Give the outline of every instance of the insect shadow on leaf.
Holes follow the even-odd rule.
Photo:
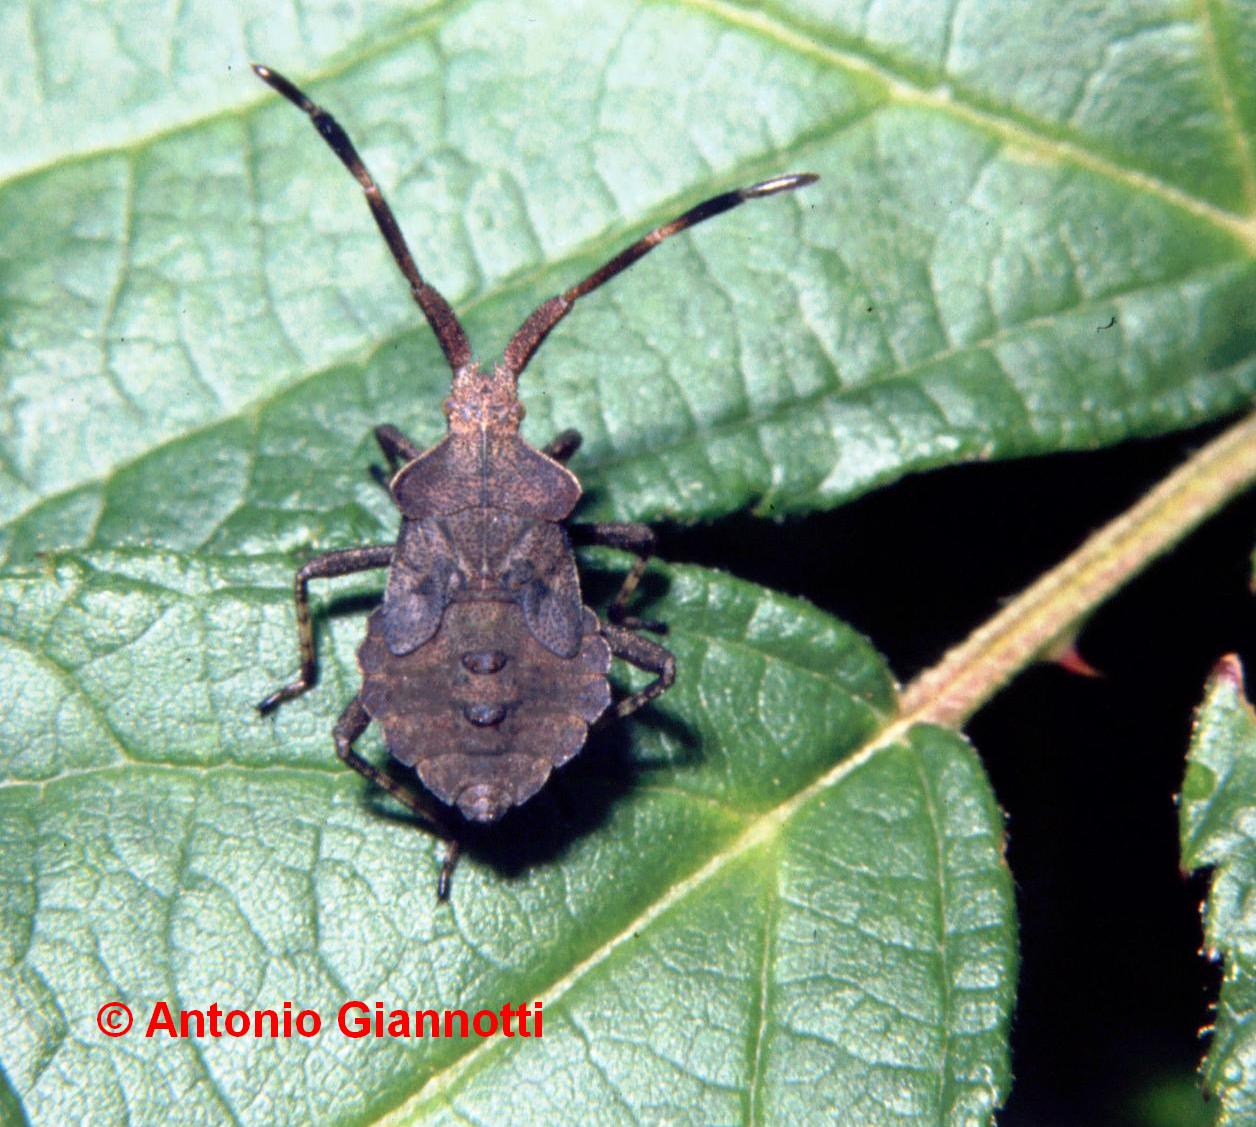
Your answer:
[[[389,569],[382,605],[372,613],[357,658],[364,682],[333,728],[334,744],[341,760],[402,803],[448,842],[436,892],[444,900],[468,825],[455,832],[454,808],[467,823],[492,824],[539,792],[553,771],[581,752],[590,730],[633,713],[670,688],[676,675],[673,655],[643,632],[663,632],[663,624],[631,615],[628,609],[656,544],[652,529],[636,522],[570,523],[582,488],[565,464],[582,444],[579,432],[567,429],[538,451],[521,438],[517,381],[535,352],[575,304],[673,235],[748,201],[805,186],[818,178],[812,174],[788,174],[714,196],[644,235],[578,283],[541,304],[524,322],[490,370],[481,367],[451,306],[421,275],[392,211],[341,125],[284,76],[257,64],[256,75],[309,116],[318,132],[360,185],[389,250],[432,329],[452,372],[451,391],[443,406],[449,432],[436,446],[424,451],[390,423],[374,431],[391,474],[387,487],[402,519],[396,543],[349,548],[317,556],[296,572],[295,599],[301,662],[298,678],[264,698],[257,707],[264,714],[308,691],[316,682],[317,666],[308,599],[308,582],[375,569]],[[583,601],[573,544],[620,548],[636,557],[602,621]],[[645,686],[614,701],[607,674],[615,657],[654,676]],[[379,723],[391,760],[387,770],[373,765],[353,747],[372,721]],[[401,776],[398,766],[413,769],[423,788]]]
[[[603,827],[621,798],[650,785],[651,778],[662,772],[695,763],[701,755],[693,730],[675,717],[646,709],[635,722],[662,732],[668,750],[643,755],[624,725],[607,725],[594,732],[580,755],[553,778],[532,800],[507,812],[497,824],[466,823],[458,828],[461,853],[486,863],[508,879],[518,879],[528,871],[558,861],[575,842]],[[375,817],[408,818],[379,792],[364,792],[362,801]],[[392,759],[385,768],[404,785],[408,768]]]

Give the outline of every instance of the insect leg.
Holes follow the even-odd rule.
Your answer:
[[[747,201],[802,187],[819,179],[814,173],[784,175],[715,196],[697,205],[671,221],[656,228],[628,247],[576,285],[543,303],[527,319],[509,343],[503,355],[503,368],[517,376],[523,371],[533,354],[554,327],[570,310],[577,300],[593,291],[629,267],[664,240]]]
[[[607,616],[612,623],[632,629],[646,629],[655,632],[664,632],[666,628],[662,623],[651,620],[643,620],[626,614],[626,607],[635,591],[655,549],[656,539],[654,532],[647,525],[633,522],[607,522],[568,525],[568,531],[574,543],[612,547],[634,553],[637,557],[610,607]]]
[[[424,451],[396,427],[389,424],[385,424],[376,427],[373,433],[388,463],[390,471],[395,471],[399,465],[417,459]]]
[[[313,635],[308,604],[308,583],[310,579],[336,577],[362,571],[388,567],[392,562],[393,545],[381,545],[355,548],[327,553],[308,562],[295,575],[294,590],[301,660],[301,670],[296,680],[269,695],[257,704],[258,710],[265,714],[284,702],[300,695],[313,686],[317,675]]]
[[[554,460],[565,464],[582,444],[582,435],[576,429],[568,429],[559,433],[545,446],[541,449],[541,453]]]
[[[631,714],[663,693],[675,682],[675,658],[668,650],[653,641],[614,624],[604,624],[601,631],[613,655],[640,669],[657,674],[656,679],[637,692],[619,701],[595,723],[595,728]]]
[[[472,353],[463,329],[452,309],[440,293],[421,277],[395,216],[345,131],[331,115],[314,103],[286,77],[264,66],[253,64],[257,76],[308,115],[321,136],[361,186],[376,222],[399,268],[409,283],[412,295],[431,326],[451,368],[455,372],[471,363]]]
[[[438,900],[448,899],[450,880],[460,852],[460,844],[450,836],[443,820],[433,805],[366,760],[353,749],[353,744],[367,728],[371,719],[359,697],[354,697],[336,723],[333,733],[337,754],[341,761],[382,789],[425,821],[436,834],[448,843],[438,880]]]

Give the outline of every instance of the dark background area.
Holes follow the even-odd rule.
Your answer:
[[[966,729],[983,760],[1008,819],[1009,859],[1017,889],[1022,965],[1013,1037],[1014,1087],[1000,1122],[1005,1127],[1190,1123],[1200,1108],[1192,1083],[1220,972],[1201,957],[1199,905],[1208,881],[1179,873],[1175,797],[1181,783],[1192,715],[1213,662],[1226,652],[1239,652],[1249,672],[1256,664],[1256,602],[1249,589],[1256,524],[1256,494],[1248,494],[1219,514],[1100,608],[1080,635],[1079,649],[1105,676],[1090,680],[1049,664],[1030,668],[975,716]],[[662,530],[661,557],[707,564],[807,599],[867,633],[905,684],[1101,525],[1119,514],[1223,427],[1216,426],[1096,452],[954,468],[913,477],[832,512],[780,525],[743,516],[700,528]]]

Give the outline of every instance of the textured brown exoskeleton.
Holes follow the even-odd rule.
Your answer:
[[[442,809],[362,758],[352,746],[373,719],[381,724],[390,756],[415,770],[427,790],[474,822],[492,822],[539,791],[552,771],[580,752],[591,724],[631,713],[667,690],[676,676],[673,655],[638,631],[663,629],[625,613],[655,543],[650,528],[637,523],[565,524],[582,492],[578,480],[563,464],[581,444],[577,431],[565,431],[539,452],[517,433],[524,411],[516,392],[518,378],[536,349],[577,300],[628,267],[664,239],[743,202],[814,182],[814,174],[786,175],[714,197],[642,237],[580,283],[544,303],[528,317],[491,371],[481,370],[451,306],[420,275],[393,214],[342,127],[287,79],[264,66],[253,67],[259,77],[310,116],[318,131],[362,187],[379,228],[452,368],[452,391],[444,406],[449,434],[425,452],[391,425],[376,427],[375,435],[394,474],[388,488],[403,518],[397,544],[353,548],[318,556],[296,572],[295,595],[301,657],[299,678],[258,703],[263,714],[311,688],[316,666],[308,603],[308,581],[389,567],[383,603],[371,616],[358,659],[365,682],[333,729],[338,757],[428,821],[449,843],[437,890],[445,898],[459,846]],[[583,602],[571,541],[619,547],[638,556],[602,623]],[[656,676],[637,692],[613,704],[607,677],[614,656]]]

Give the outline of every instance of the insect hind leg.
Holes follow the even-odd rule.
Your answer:
[[[655,679],[635,693],[619,701],[595,723],[595,727],[626,717],[667,691],[674,684],[676,663],[674,656],[664,647],[623,627],[609,623],[602,626],[602,633],[613,655],[644,671],[656,674]]]
[[[460,843],[452,837],[444,820],[433,804],[366,760],[352,746],[370,724],[371,719],[359,696],[355,697],[340,716],[333,730],[333,737],[339,759],[371,782],[380,787],[426,822],[430,830],[447,843],[446,853],[441,866],[437,889],[437,900],[448,900],[451,878],[461,850]]]

